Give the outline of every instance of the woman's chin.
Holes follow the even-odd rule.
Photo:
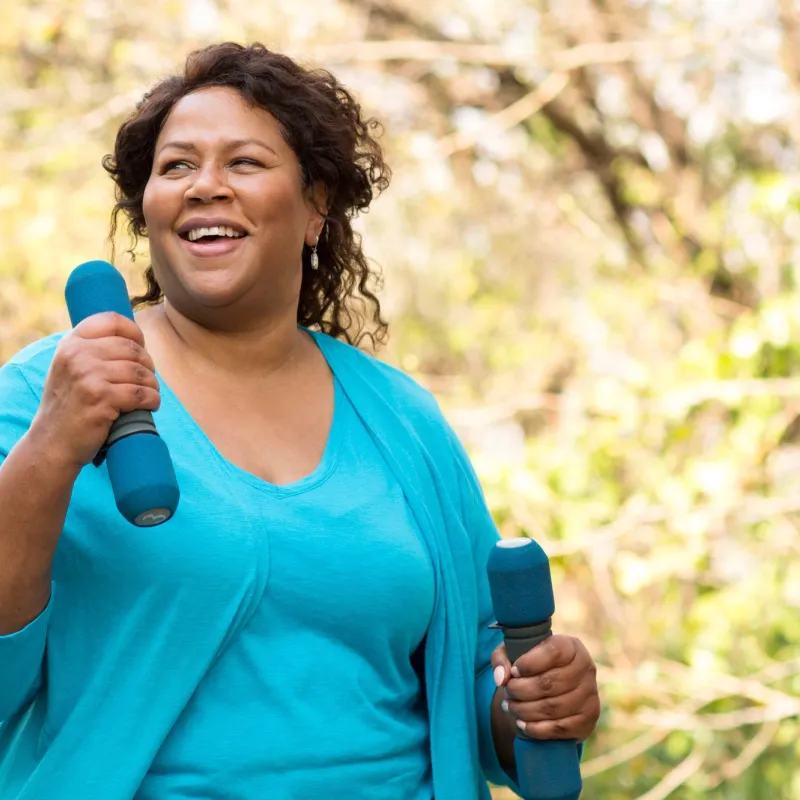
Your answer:
[[[215,270],[211,271],[196,272],[186,278],[182,287],[183,291],[191,302],[203,307],[214,308],[228,307],[235,304],[248,294],[242,274],[233,274],[228,270]]]

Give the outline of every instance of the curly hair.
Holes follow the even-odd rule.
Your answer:
[[[132,244],[128,252],[133,256],[140,237],[147,238],[142,199],[151,172],[157,138],[172,108],[185,95],[207,87],[230,87],[238,91],[248,103],[268,110],[279,122],[284,138],[299,160],[304,188],[320,184],[328,191],[324,232],[318,244],[319,269],[310,269],[311,250],[305,245],[302,256],[302,277],[297,322],[358,346],[366,336],[374,346],[385,341],[388,325],[382,317],[380,303],[375,293],[380,284],[380,273],[367,263],[360,235],[352,229],[353,218],[367,211],[374,197],[388,187],[391,175],[379,144],[380,124],[372,118],[366,119],[354,97],[329,71],[305,69],[288,57],[271,51],[257,43],[247,46],[226,42],[190,53],[182,75],[169,76],[155,85],[144,97],[117,133],[113,154],[105,155],[102,165],[114,180],[116,201],[111,218],[110,237],[113,245],[120,213],[125,216]],[[145,271],[146,291],[131,300],[135,306],[159,303],[164,297],[151,265]]]

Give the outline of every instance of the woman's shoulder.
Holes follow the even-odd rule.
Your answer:
[[[412,413],[432,422],[441,423],[445,420],[438,402],[432,392],[407,373],[367,352],[345,342],[317,332],[312,332],[334,371],[340,373],[342,365],[368,382],[372,388],[380,394],[384,400],[405,413]]]
[[[389,407],[424,444],[429,455],[448,465],[466,460],[466,453],[461,442],[433,393],[412,377],[398,368],[356,347],[322,334],[315,333],[318,342],[334,372],[340,380],[350,384],[347,388],[352,390],[355,385],[355,398],[367,404]]]
[[[59,341],[66,334],[62,331],[39,339],[25,346],[5,362],[0,369],[0,375],[3,379],[3,384],[12,383],[22,377],[34,392],[40,393]]]

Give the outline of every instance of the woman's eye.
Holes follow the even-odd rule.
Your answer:
[[[175,160],[166,163],[161,170],[162,174],[177,173],[181,173],[192,169],[193,167],[190,163],[182,160]],[[259,168],[264,166],[260,162],[253,159],[245,158],[237,158],[230,162],[230,167],[242,167],[246,168],[251,167]]]
[[[171,161],[164,165],[163,169],[163,173],[178,171],[182,171],[189,168],[189,164],[184,161]]]

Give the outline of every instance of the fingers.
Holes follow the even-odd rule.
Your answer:
[[[87,366],[87,355],[104,361],[123,360],[137,361],[151,371],[155,372],[155,366],[150,356],[145,349],[143,335],[137,324],[120,315],[96,315],[85,320],[59,342],[57,349],[57,362],[71,365],[68,370],[74,374],[82,372]]]
[[[567,667],[552,670],[530,678],[512,678],[506,686],[506,692],[509,698],[517,701],[530,702],[542,699],[557,697],[566,694],[574,689],[579,678],[580,672],[573,668]]]
[[[114,312],[106,312],[93,315],[81,321],[74,329],[79,337],[89,339],[112,337],[120,337],[132,340],[141,347],[145,346],[144,336],[138,324],[129,318]]]
[[[105,363],[103,367],[104,376],[110,384],[127,384],[147,387],[159,391],[159,384],[154,372],[140,363],[131,361],[111,361]]]
[[[562,635],[553,635],[521,656],[514,664],[514,669],[512,673],[515,677],[533,677],[559,667],[565,667],[574,661],[580,650],[586,652],[584,646],[575,638]]]
[[[156,368],[151,357],[142,346],[130,339],[115,336],[82,343],[84,352],[89,352],[97,358],[107,361],[136,361],[153,373]]]
[[[68,464],[85,465],[93,459],[115,420],[122,414],[138,410],[156,411],[160,406],[160,394],[153,361],[144,348],[144,336],[136,323],[123,315],[109,313],[95,315],[84,320],[60,340],[48,371],[39,412],[41,424],[58,432],[59,448]]]
[[[501,643],[493,652],[491,658],[491,662],[494,672],[495,683],[499,687],[507,685],[511,677],[511,664],[506,653],[505,645]]]
[[[542,739],[587,739],[595,729],[600,713],[596,666],[585,647],[579,640],[566,636],[552,636],[519,658],[512,667],[512,678],[505,685],[504,691],[506,698],[501,704],[503,711],[517,718],[518,726],[530,737]]]
[[[157,390],[159,386],[155,374],[155,366],[150,356],[141,346],[129,339],[118,337],[111,337],[103,339],[72,341],[63,340],[57,366],[61,374],[68,376],[71,383],[77,386],[94,401],[101,400],[101,379],[116,384],[142,385]]]
[[[596,724],[584,715],[576,715],[566,718],[537,722],[529,722],[519,721],[518,726],[525,734],[534,739],[551,740],[570,740],[585,741],[594,731]]]
[[[596,687],[587,683],[559,696],[543,698],[531,701],[514,700],[509,697],[507,704],[503,709],[520,719],[530,722],[550,721],[570,717],[577,714],[582,714],[589,704],[592,698],[597,694]]]
[[[109,388],[109,402],[112,407],[118,409],[120,414],[138,410],[156,411],[160,406],[161,399],[158,391],[148,386],[127,384],[111,384]]]
[[[102,338],[86,339],[75,336],[64,337],[58,346],[56,362],[58,368],[62,368],[74,378],[79,379],[95,373],[98,367],[111,362],[124,362],[141,366],[151,374],[155,372],[155,366],[151,357],[141,345],[129,338],[114,336]]]
[[[571,691],[584,677],[586,673],[596,674],[596,668],[586,648],[579,640],[566,636],[552,636],[522,656],[511,666],[509,679],[509,661],[503,644],[497,648],[492,655],[492,665],[496,670],[498,666],[503,666],[507,677],[501,685],[505,685],[508,696],[516,700],[529,701],[561,695]]]
[[[97,374],[77,384],[74,390],[83,407],[94,409],[100,418],[112,422],[119,414],[135,410],[157,410],[160,406],[160,393],[148,378],[144,383],[135,382],[131,383],[124,381],[124,369],[120,369],[119,377],[123,380],[116,383],[109,380],[106,374]]]

